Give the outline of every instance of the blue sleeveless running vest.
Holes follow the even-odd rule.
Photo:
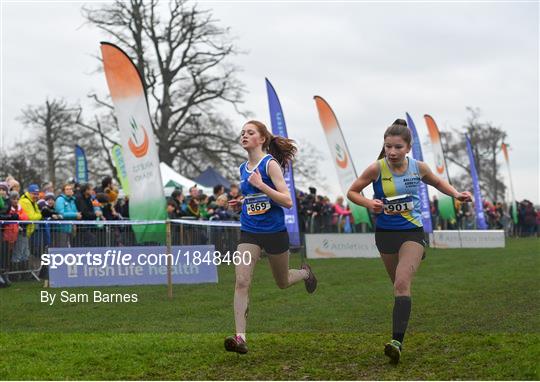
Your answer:
[[[398,175],[392,173],[385,158],[379,160],[380,174],[378,178],[373,184],[376,199],[382,200],[384,204],[384,211],[376,217],[376,227],[384,229],[397,230],[402,230],[422,227],[421,204],[419,194],[419,184],[421,180],[418,163],[415,159],[407,157],[408,163],[408,167],[404,174]]]
[[[248,170],[248,162],[244,162],[240,167],[240,177],[241,181],[240,186],[241,192],[244,197],[240,219],[241,225],[241,230],[254,233],[272,233],[286,230],[284,219],[284,213],[282,207],[271,199],[257,188],[253,186],[248,182],[248,178],[257,167],[264,183],[274,189],[276,188],[267,172],[269,162],[274,159],[269,153],[262,158],[254,169]]]

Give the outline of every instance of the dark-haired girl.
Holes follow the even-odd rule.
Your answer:
[[[271,270],[278,287],[283,289],[304,280],[307,293],[312,293],[316,290],[317,281],[309,266],[305,264],[298,270],[289,269],[289,239],[284,220],[284,213],[282,207],[292,208],[292,200],[283,176],[283,172],[293,158],[297,150],[292,140],[272,135],[263,123],[256,121],[249,121],[242,128],[240,142],[248,154],[248,161],[240,165],[241,191],[244,198],[240,204],[235,198],[228,203],[233,206],[241,207],[241,235],[237,250],[241,254],[250,253],[251,261],[242,262],[235,267],[236,277],[234,300],[236,335],[225,338],[225,350],[245,354],[248,350],[246,342],[246,325],[248,313],[249,291],[252,281],[253,271],[263,249],[268,255]]]
[[[399,118],[385,131],[383,148],[377,161],[369,165],[349,189],[347,196],[352,202],[370,209],[377,214],[375,240],[383,262],[394,287],[393,332],[392,340],[385,345],[385,353],[392,363],[398,363],[401,355],[402,345],[411,310],[411,281],[424,255],[425,239],[422,222],[419,192],[420,180],[434,187],[440,191],[461,201],[471,201],[470,192],[459,192],[446,181],[434,175],[428,165],[407,156],[411,149],[412,137],[405,121]],[[365,198],[360,192],[372,182],[375,194],[374,200]]]

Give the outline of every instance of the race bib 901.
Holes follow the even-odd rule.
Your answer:
[[[245,203],[248,215],[258,215],[263,214],[269,211],[271,207],[270,198],[265,194],[252,194],[247,196],[244,200],[244,205]]]
[[[411,196],[407,194],[403,194],[405,195],[400,195],[392,197],[384,198],[383,203],[384,213],[390,215],[400,214],[411,211],[414,209],[413,201]]]

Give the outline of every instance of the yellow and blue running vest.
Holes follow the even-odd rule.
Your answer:
[[[380,199],[384,205],[384,211],[376,217],[376,227],[384,229],[395,230],[403,230],[422,227],[421,206],[419,195],[419,185],[421,181],[420,173],[417,161],[415,159],[407,157],[408,163],[408,167],[406,171],[403,175],[397,175],[392,173],[385,157],[379,160],[380,173],[379,177],[373,184],[375,195],[375,199]]]

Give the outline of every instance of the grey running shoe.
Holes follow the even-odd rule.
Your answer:
[[[304,280],[306,289],[308,293],[312,293],[316,290],[317,286],[317,280],[309,265],[305,262],[301,267],[301,269],[306,270],[308,273],[308,278]]]

